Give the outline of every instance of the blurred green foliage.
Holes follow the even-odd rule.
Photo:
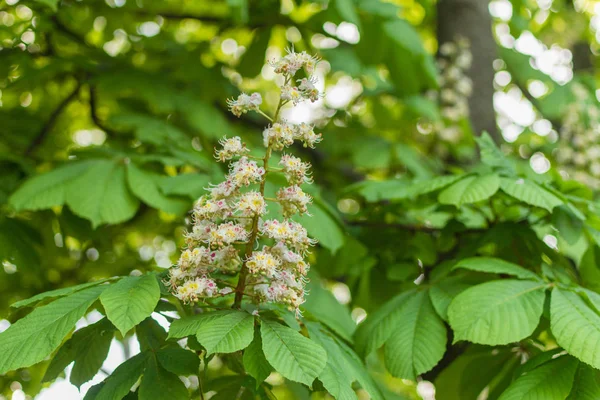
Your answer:
[[[575,321],[598,338],[598,252],[600,220],[595,192],[584,185],[562,179],[556,167],[541,175],[530,168],[530,156],[536,152],[552,162],[565,107],[574,101],[573,84],[580,84],[595,98],[596,78],[592,62],[561,83],[535,63],[545,60],[513,44],[523,35],[534,35],[542,46],[569,49],[583,42],[594,55],[598,49],[595,29],[599,2],[591,1],[494,1],[490,6],[498,47],[497,74],[509,72],[509,81],[495,80],[496,93],[514,94],[531,106],[536,120],[550,120],[553,129],[541,135],[532,121],[506,143],[495,143],[471,129],[468,119],[460,121],[463,138],[439,151],[440,140],[431,127],[441,118],[440,106],[429,94],[438,90],[436,22],[436,2],[429,0],[280,0],[141,1],[3,0],[0,4],[0,256],[0,316],[13,323],[29,314],[30,308],[9,305],[47,291],[133,273],[161,273],[177,259],[190,208],[209,183],[219,181],[225,171],[214,162],[212,152],[219,137],[238,135],[253,148],[261,145],[263,124],[258,115],[246,114],[240,120],[228,113],[225,100],[245,90],[262,92],[267,110],[277,105],[276,83],[265,62],[283,54],[287,46],[323,57],[318,72],[327,96],[318,105],[288,118],[311,117],[325,138],[317,150],[292,149],[313,163],[313,217],[301,220],[320,245],[309,258],[314,268],[302,332],[328,352],[330,376],[315,382],[311,391],[287,379],[261,386],[252,393],[260,398],[324,398],[333,380],[344,384],[335,398],[360,398],[417,399],[417,377],[435,382],[439,399],[476,399],[483,390],[489,399],[506,398],[528,386],[525,377],[536,377],[537,385],[550,385],[557,370],[569,375],[543,394],[547,399],[597,398],[597,349],[583,339],[569,344],[564,329],[551,329],[552,316],[579,308],[593,327]],[[450,306],[455,297],[490,280],[490,273],[501,282],[498,296],[539,281],[545,284],[535,293],[518,338],[500,335],[493,344],[484,333],[460,330],[459,306]],[[124,363],[131,385],[144,373],[138,392],[140,398],[157,398],[153,380],[173,389],[170,399],[188,396],[175,375],[193,375],[197,369],[195,353],[174,347],[149,318],[135,327],[143,352]],[[131,326],[114,327],[105,320],[76,331],[51,360],[0,376],[0,394],[11,396],[14,381],[31,397],[56,376],[86,348],[86,337],[100,331],[125,342]],[[217,392],[215,398],[230,399],[264,372],[236,353],[225,355],[203,390]],[[482,256],[514,263],[535,276],[532,280],[505,269],[453,268],[459,260]],[[70,381],[78,386],[99,371],[97,354],[91,372],[75,368]],[[571,387],[574,379],[586,380],[593,397],[584,397]],[[559,345],[571,354],[552,361],[547,353]],[[516,124],[500,111],[497,119],[502,129]],[[174,304],[160,301],[157,311],[173,311]],[[474,294],[464,304],[484,302],[482,294]],[[539,81],[545,88],[541,95],[530,89]],[[106,336],[96,344],[106,357]],[[489,318],[511,319],[509,311]],[[279,310],[290,326],[298,322]],[[356,333],[356,321],[368,316]],[[90,396],[104,389],[93,387]]]

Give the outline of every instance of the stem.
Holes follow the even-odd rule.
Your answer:
[[[273,119],[261,110],[259,109],[258,108],[257,112],[269,120],[269,121],[273,122]]]
[[[238,283],[235,290],[235,298],[233,308],[240,308],[243,298],[248,274],[248,270],[246,266],[246,260],[252,255],[253,247],[258,235],[258,225],[259,217],[258,215],[253,218],[251,235],[249,240],[246,245],[245,252],[245,259],[242,265],[240,272]],[[260,193],[264,198],[264,193],[268,168],[268,163],[271,156],[271,146],[269,145],[266,149],[265,155],[263,159],[263,166],[265,173],[260,182]],[[274,117],[272,121],[278,121],[279,116],[282,106],[286,103],[280,98]],[[286,80],[286,84],[289,82],[289,76]]]
[[[200,400],[204,400],[204,396],[203,381],[205,381],[208,367],[206,360],[206,355],[205,352],[201,358],[202,358],[203,370],[199,372],[199,377],[198,375],[199,381],[199,388]],[[198,356],[200,356],[200,352],[198,352]]]

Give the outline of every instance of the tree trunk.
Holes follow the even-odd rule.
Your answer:
[[[455,40],[460,37],[464,37],[470,41],[473,60],[469,75],[473,83],[473,93],[469,101],[471,123],[475,133],[478,137],[484,131],[488,132],[496,143],[502,143],[502,137],[497,127],[495,113],[493,105],[493,96],[494,92],[493,83],[494,75],[493,62],[497,57],[496,43],[492,35],[491,18],[488,9],[488,0],[439,0],[437,6],[437,33],[439,45]]]

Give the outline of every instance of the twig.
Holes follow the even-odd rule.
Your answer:
[[[115,136],[115,132],[104,124],[99,117],[97,111],[97,92],[96,88],[93,84],[89,84],[89,102],[91,119],[97,127],[103,130],[106,134],[111,136]]]
[[[64,99],[52,113],[40,132],[34,140],[30,144],[25,151],[24,155],[30,155],[32,151],[40,145],[51,131],[55,124],[58,118],[62,112],[66,107],[78,94],[81,87],[81,82],[78,81],[77,85],[71,94]]]

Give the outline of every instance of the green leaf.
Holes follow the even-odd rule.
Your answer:
[[[33,210],[46,209],[55,206],[59,206],[65,204],[66,193],[69,183],[82,175],[93,163],[88,161],[86,162],[75,162],[67,163],[48,172],[29,179],[13,193],[8,202],[17,210]]]
[[[464,204],[473,203],[488,199],[497,192],[500,182],[498,175],[493,174],[478,176],[469,176],[455,183],[441,192],[438,197],[439,202],[443,204],[449,204],[457,206]]]
[[[600,368],[600,317],[597,312],[591,309],[578,294],[568,291],[555,288],[552,290],[550,316],[551,330],[558,344],[568,352],[582,361],[596,368]]]
[[[307,323],[307,327],[310,334],[310,338],[325,349],[327,356],[327,362],[324,368],[318,376],[326,390],[337,400],[353,400],[357,399],[356,394],[352,388],[354,377],[351,373],[352,371],[347,368],[347,361],[344,357],[341,350],[333,338],[320,329],[319,323]]]
[[[509,160],[496,145],[490,135],[484,131],[481,136],[474,138],[479,146],[481,155],[481,160],[483,164],[493,167],[498,167],[510,173],[515,173],[514,169]]]
[[[165,348],[160,350],[156,353],[158,361],[162,367],[168,371],[178,375],[193,375],[198,374],[200,361],[197,354],[192,351],[173,347],[175,348]]]
[[[379,387],[359,357],[351,348],[342,341],[333,336],[334,340],[338,346],[343,360],[341,363],[351,376],[360,384],[361,388],[367,392],[372,400],[384,400],[384,398]]]
[[[220,314],[214,318],[205,323],[200,325],[196,333],[198,341],[205,347],[207,354],[220,353],[230,353],[244,349],[252,342],[254,331],[254,319],[252,315],[247,312],[232,310],[228,312]]]
[[[559,198],[533,181],[520,178],[504,178],[500,178],[500,188],[509,195],[527,204],[542,208],[552,212],[554,208],[563,204],[563,201]]]
[[[280,373],[287,379],[310,386],[314,380],[325,367],[327,360],[327,355],[324,349],[314,342],[295,331],[274,321],[264,320],[261,323],[261,334],[263,345],[263,351],[268,362]]]
[[[82,284],[58,289],[41,293],[30,298],[18,301],[12,304],[11,307],[18,308],[34,305],[39,302],[47,299],[54,298],[63,297],[82,290],[91,287],[96,286],[102,283],[112,280],[112,278],[106,278],[94,282],[90,282]]]
[[[543,310],[546,285],[540,282],[511,280],[499,280],[481,284],[468,289],[457,296],[450,305],[448,311],[449,322],[455,334],[454,341],[467,340],[475,343],[493,345],[499,345],[519,341],[531,335],[537,326]]]
[[[120,400],[130,393],[130,389],[138,380],[146,368],[146,364],[148,360],[149,356],[147,353],[141,353],[127,360],[116,368],[110,376],[106,378],[100,390],[92,400]]]
[[[228,314],[229,310],[224,311],[220,311],[200,314],[192,316],[188,316],[177,319],[170,325],[167,339],[174,339],[172,338],[180,339],[191,335],[195,335],[202,325],[224,314]]]
[[[246,372],[256,380],[258,386],[269,376],[273,369],[266,359],[262,349],[262,341],[259,329],[256,327],[254,335],[254,339],[244,351],[243,358],[243,364]]]
[[[357,26],[360,29],[361,26],[359,17],[356,8],[355,4],[353,0],[335,0],[335,7],[338,12],[343,20],[350,22]]]
[[[78,178],[71,180],[66,191],[65,201],[76,215],[90,220],[94,227],[104,223],[116,224],[129,219],[135,214],[140,203],[132,194],[127,187],[125,165],[111,160],[96,160],[84,173],[80,174]]]
[[[80,386],[94,377],[102,365],[108,353],[112,339],[114,335],[114,328],[105,317],[96,323],[83,328],[75,332],[71,338],[62,346],[53,358],[44,376],[43,381],[50,381],[56,378],[70,363],[74,361],[74,365],[70,375],[70,382],[76,386]]]
[[[0,260],[9,262],[16,266],[19,271],[27,273],[29,272],[40,273],[40,255],[36,248],[41,242],[41,238],[38,231],[33,228],[30,224],[16,218],[4,218],[0,217]]]
[[[430,179],[418,181],[414,181],[407,189],[405,196],[394,196],[389,199],[393,199],[397,198],[400,199],[408,197],[414,197],[430,193],[443,188],[463,178],[465,175],[448,175],[446,176],[441,176]]]
[[[579,267],[579,273],[581,277],[582,285],[596,291],[596,292],[600,291],[600,247],[592,243],[582,257]]]
[[[366,320],[358,326],[355,336],[355,340],[356,348],[359,354],[365,357],[383,345],[393,333],[401,320],[400,310],[402,309],[402,305],[416,293],[413,289],[402,293],[390,300],[373,313],[368,315]]]
[[[303,305],[303,308],[308,311],[321,322],[329,327],[346,340],[351,342],[353,333],[356,329],[356,325],[347,307],[339,303],[333,294],[324,288],[319,283],[319,277],[312,278],[307,286],[307,290],[310,294]]]
[[[429,294],[433,307],[441,318],[446,321],[448,320],[448,308],[452,300],[459,294],[471,286],[461,280],[464,278],[456,276],[457,277],[450,277],[439,281],[430,287]]]
[[[160,180],[162,176],[143,169],[130,162],[127,166],[127,176],[129,187],[134,194],[145,203],[152,207],[162,210],[166,212],[178,215],[185,213],[190,206],[188,201],[178,198],[171,198],[164,195],[159,189]]]
[[[385,343],[385,359],[386,365],[391,374],[397,377],[414,380],[417,376],[430,370],[441,360],[446,349],[447,336],[444,324],[434,309],[426,291],[418,291],[404,302],[398,311],[401,323],[394,327],[392,334]]]
[[[422,95],[414,95],[416,96],[411,96],[405,99],[405,103],[408,108],[418,116],[423,117],[433,122],[441,120],[441,116],[439,108],[437,102]]]
[[[342,341],[335,336],[331,334],[319,323],[307,322],[306,326],[312,339],[322,346],[327,351],[327,364],[318,377],[329,392],[333,396],[337,399],[356,399],[356,394],[352,388],[352,382],[358,382],[363,390],[367,392],[372,400],[383,400],[383,397],[377,385],[358,356]]]
[[[112,285],[101,295],[100,299],[105,309],[108,318],[119,330],[123,336],[133,327],[148,317],[153,311],[160,298],[160,289],[154,273],[140,276],[129,276]]]
[[[208,175],[192,173],[182,174],[174,176],[166,176],[161,179],[160,187],[163,193],[167,195],[176,195],[187,196],[193,199],[197,199],[206,192],[205,189],[210,184],[210,178]]]
[[[266,51],[271,37],[271,28],[266,29],[257,29],[249,46],[240,59],[237,69],[240,74],[245,77],[254,77],[260,74],[265,62]]]
[[[390,77],[398,93],[402,96],[409,96],[417,94],[428,88],[435,88],[437,84],[436,68],[432,56],[424,49],[422,41],[418,33],[412,25],[406,21],[401,19],[394,19],[383,23],[383,33],[388,38],[387,42],[391,47],[387,55],[387,62],[390,73]]]
[[[429,159],[423,155],[416,151],[414,147],[400,143],[397,143],[394,148],[397,158],[406,168],[409,171],[417,178],[427,179],[432,177],[434,174],[429,164],[428,163]]]
[[[151,317],[148,317],[136,326],[136,335],[142,351],[149,350],[156,350],[160,348],[166,340],[167,334],[162,326],[155,320]]]
[[[314,204],[309,210],[312,216],[307,215],[297,216],[294,219],[302,224],[306,228],[308,233],[313,237],[318,240],[320,245],[328,249],[333,253],[336,253],[343,245],[345,241],[344,233],[337,222],[329,212],[324,209],[324,207],[319,204]]]
[[[150,360],[144,372],[138,392],[139,400],[186,400],[190,398],[187,388],[178,376],[166,370],[160,366],[156,358],[149,356]]]
[[[593,400],[600,399],[600,385],[598,381],[598,372],[584,363],[579,363],[574,379],[572,388],[570,393],[566,400]]]
[[[487,257],[473,257],[464,259],[458,262],[452,269],[456,269],[461,268],[475,271],[499,274],[504,274],[514,276],[523,279],[529,279],[541,281],[540,277],[531,271],[520,266],[497,258]]]
[[[122,113],[112,117],[110,122],[115,125],[120,129],[129,129],[133,130],[136,136],[141,142],[151,144],[162,147],[174,143],[178,144],[191,143],[191,139],[182,131],[171,123],[169,121],[142,114],[130,113]]]
[[[553,225],[555,226],[562,238],[564,238],[567,243],[573,245],[578,241],[583,233],[583,222],[575,216],[571,210],[565,205],[555,208],[552,218]]]
[[[512,371],[520,362],[518,356],[508,348],[492,348],[485,346],[471,345],[437,376],[434,382],[436,389],[436,400],[452,400],[475,399],[485,390],[489,393],[504,389],[497,386],[504,384],[504,379],[497,379],[503,375],[510,381]]]
[[[34,0],[37,2],[45,5],[52,9],[52,11],[56,12],[58,9],[58,4],[59,0]]]
[[[545,363],[521,376],[500,396],[499,400],[533,400],[537,399],[550,400],[564,400],[568,396],[573,384],[573,380],[578,364],[577,360],[566,355]]]
[[[96,286],[60,299],[42,307],[36,309],[25,317],[17,321],[6,330],[0,334],[0,374],[35,364],[41,361],[59,347],[65,337],[104,290],[105,286]]]

